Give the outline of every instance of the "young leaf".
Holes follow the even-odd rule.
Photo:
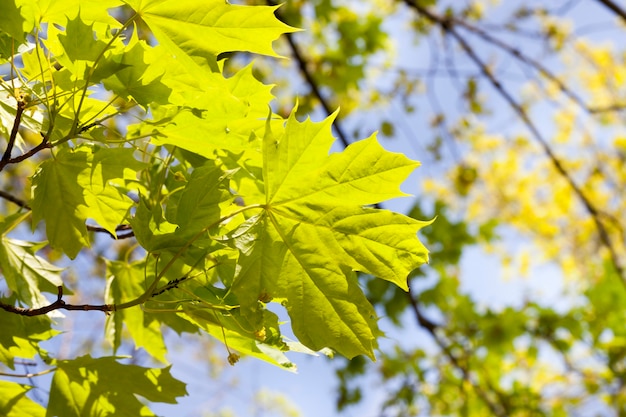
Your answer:
[[[70,258],[74,258],[82,247],[89,245],[88,234],[84,221],[88,218],[93,219],[112,234],[125,217],[133,202],[112,184],[112,179],[124,179],[124,170],[142,167],[137,161],[126,167],[120,167],[120,159],[106,157],[111,153],[118,157],[125,153],[127,161],[135,161],[132,157],[132,149],[122,148],[118,150],[103,149],[97,150],[87,146],[83,146],[75,149],[62,148],[54,159],[44,161],[32,178],[33,190],[33,227],[42,219],[46,221],[46,230],[51,246],[62,249]]]
[[[15,292],[18,299],[33,308],[38,308],[50,303],[43,295],[42,291],[57,294],[57,287],[63,285],[59,274],[63,269],[55,266],[35,254],[38,245],[31,243],[12,239],[2,236],[0,246],[0,267],[9,289]]]
[[[175,1],[143,0],[125,0],[149,26],[157,39],[167,38],[180,47],[189,55],[195,57],[210,55],[216,56],[223,52],[244,51],[278,57],[272,48],[272,42],[282,34],[296,31],[275,18],[274,11],[277,7],[263,6],[242,6],[229,4],[223,0],[181,0]]]
[[[148,353],[161,362],[166,363],[165,355],[167,351],[159,322],[147,316],[139,306],[113,312],[109,319],[115,322],[114,330],[121,329],[121,322],[125,323],[131,336],[135,342],[136,346],[144,348]],[[154,277],[146,277],[145,262],[137,262],[133,263],[109,261],[106,266],[109,277],[107,296],[107,303],[118,304],[137,298],[143,294]],[[113,345],[116,350],[119,346],[120,335],[115,332]]]
[[[139,395],[152,402],[176,403],[176,398],[186,394],[185,384],[173,378],[170,374],[170,368],[146,368],[133,365],[124,365],[117,362],[114,357],[92,358],[88,355],[71,360],[59,361],[51,385],[47,416],[77,417],[118,415],[123,416],[155,416],[136,396]]]
[[[33,387],[6,381],[0,381],[0,391],[3,395],[0,395],[0,415],[7,417],[21,417],[25,416],[36,417],[44,417],[46,413],[45,408],[28,398],[25,394]]]
[[[58,40],[63,47],[66,55],[72,62],[78,60],[89,61],[93,62],[103,53],[107,46],[106,42],[95,39],[93,27],[93,22],[89,25],[82,20],[79,13],[74,19],[68,19],[65,33],[58,36]]]
[[[49,339],[60,332],[51,329],[51,319],[47,316],[40,316],[28,317],[20,315],[6,313],[3,311],[0,315],[0,327],[2,330],[0,333],[0,361],[12,368],[14,367],[14,358],[16,357],[29,359],[40,353],[46,352],[39,347],[39,343]]]
[[[134,33],[129,43],[122,53],[118,56],[113,56],[108,62],[112,65],[118,64],[121,68],[110,77],[105,79],[103,83],[106,88],[124,98],[132,97],[136,102],[145,108],[152,103],[167,104],[172,90],[161,82],[161,76],[148,76],[146,72],[150,65],[145,56],[150,48],[142,41],[137,39]]]
[[[232,198],[232,195],[228,189],[230,173],[225,173],[210,160],[205,165],[194,170],[185,188],[182,192],[178,205],[176,216],[176,222],[180,227],[186,231],[193,232],[198,231],[216,222],[220,217],[220,208],[219,204]]]

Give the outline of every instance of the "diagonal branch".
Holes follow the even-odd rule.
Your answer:
[[[622,8],[614,2],[611,0],[597,0],[598,2],[599,3],[603,5],[612,11],[622,19],[626,22],[626,10]]]
[[[421,311],[418,302],[413,295],[409,286],[409,290],[407,296],[417,323],[430,334],[433,339],[453,366],[461,372],[464,380],[470,383],[478,396],[487,406],[493,415],[500,417],[505,417],[510,415],[506,402],[502,400],[500,392],[492,387],[489,388],[498,394],[501,404],[496,403],[492,400],[489,397],[479,384],[472,380],[470,372],[467,366],[461,363],[458,357],[454,355],[450,348],[441,337],[437,334],[437,330],[440,326],[426,318]]]
[[[0,198],[2,198],[15,204],[22,208],[26,209],[27,210],[31,210],[31,207],[24,201],[3,190],[0,190]]]
[[[11,158],[11,153],[15,143],[21,121],[21,117],[23,112],[25,108],[25,102],[20,99],[17,104],[16,114],[13,125],[8,142],[7,147],[0,161],[0,170],[6,165]]]
[[[287,33],[285,36],[290,47],[293,56],[304,79],[311,89],[312,93],[317,99],[323,108],[326,114],[329,115],[333,113],[333,111],[327,99],[323,95],[319,86],[308,67],[308,64],[306,59],[295,42],[291,33]],[[334,127],[339,138],[345,148],[350,144],[348,137],[338,119],[334,120]],[[277,4],[272,0],[267,0],[267,4],[271,6],[276,6]]]
[[[576,183],[552,148],[523,108],[504,87],[489,69],[486,63],[481,59],[467,42],[454,28],[454,22],[451,18],[439,16],[425,8],[413,0],[403,0],[405,4],[441,28],[447,34],[453,37],[493,87],[514,111],[526,126],[560,175],[565,179],[574,193],[582,203],[585,209],[592,218],[596,227],[601,244],[609,251],[612,264],[620,278],[622,283],[626,286],[626,275],[610,236],[601,218],[600,212]]]
[[[112,238],[117,239],[124,239],[133,237],[134,233],[130,225],[119,225],[115,228],[117,232],[124,231],[129,231],[128,233],[122,234],[113,235],[107,230],[101,227],[97,226],[90,225],[86,225],[86,227],[89,231],[109,234]],[[5,191],[0,190],[0,197],[17,205],[27,210],[32,210],[28,203],[20,199]]]
[[[555,84],[561,92],[585,111],[590,114],[595,114],[607,112],[625,110],[626,104],[617,104],[601,107],[592,107],[587,105],[583,99],[579,96],[551,71],[540,62],[526,55],[519,49],[493,36],[488,32],[461,19],[452,18],[454,25],[462,27],[473,33],[487,42],[503,50],[525,64],[535,69],[542,75]]]
[[[34,309],[32,308],[24,308],[0,302],[0,308],[8,312],[25,316],[33,316],[44,315],[52,311],[61,309],[62,310],[96,311],[112,312],[117,310],[117,306],[112,304],[96,305],[80,305],[66,304],[62,298],[63,296],[63,287],[59,286],[57,289],[57,300],[49,305],[39,308]]]

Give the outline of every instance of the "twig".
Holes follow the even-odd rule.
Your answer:
[[[55,371],[58,368],[52,368],[46,370],[34,373],[20,374],[8,373],[0,372],[0,376],[15,378],[31,378],[44,375]]]
[[[129,233],[123,234],[113,235],[107,230],[101,227],[97,226],[90,225],[86,225],[86,227],[89,231],[109,234],[112,237],[116,239],[124,239],[133,237],[134,233],[130,225],[119,225],[116,227],[116,231],[130,231]],[[31,207],[24,201],[0,189],[0,198],[3,198],[27,210],[31,210]]]
[[[295,42],[291,33],[287,33],[285,36],[292,52],[293,56],[298,63],[298,67],[302,75],[309,86],[313,94],[320,103],[327,115],[334,113],[330,105],[321,92],[320,89],[311,72],[308,68],[307,62],[300,50],[298,46]],[[334,123],[334,127],[337,134],[344,147],[347,147],[350,143],[346,134],[339,120],[337,118]],[[276,6],[277,4],[272,0],[267,0],[267,4],[271,6]]]
[[[67,304],[62,300],[63,294],[63,286],[58,286],[57,300],[47,306],[35,309],[31,308],[24,308],[0,302],[0,308],[8,312],[9,312],[25,316],[33,316],[44,315],[52,311],[61,309],[62,310],[98,311],[109,312],[117,311],[117,306],[113,304],[95,305],[79,305]]]
[[[119,225],[115,228],[116,232],[122,231],[126,231],[130,230],[130,232],[125,234],[115,234],[110,233],[107,229],[97,226],[90,225],[86,225],[86,227],[89,231],[101,233],[105,233],[117,240],[130,238],[134,236],[134,232],[130,229],[133,228],[129,225]]]
[[[31,207],[24,201],[2,190],[0,190],[0,198],[2,198],[15,204],[27,210],[31,210]]]
[[[17,102],[16,116],[15,117],[13,126],[10,135],[7,147],[0,161],[0,170],[7,164],[11,157],[11,153],[16,139],[21,121],[21,117],[25,107],[25,103],[21,98]]]
[[[626,10],[623,9],[611,0],[597,0],[598,2],[606,7],[612,11],[626,22]]]
[[[521,106],[495,77],[487,66],[467,42],[454,28],[454,20],[433,13],[412,0],[402,0],[406,4],[435,24],[439,25],[443,31],[454,38],[469,57],[476,65],[500,95],[510,106],[529,130],[557,171],[567,182],[574,193],[582,203],[588,213],[592,218],[596,227],[600,241],[608,250],[614,267],[623,285],[626,286],[626,275],[620,261],[609,234],[601,220],[599,211],[576,183],[526,112]]]
[[[483,389],[476,382],[472,380],[468,367],[460,363],[459,359],[454,355],[448,346],[437,333],[439,325],[431,321],[422,314],[417,301],[414,297],[409,286],[407,294],[408,299],[415,317],[420,327],[427,331],[448,359],[452,365],[460,371],[464,380],[470,383],[478,396],[487,406],[494,416],[505,417],[509,415],[505,402],[502,399],[500,393],[494,390],[500,399],[502,404],[498,404],[491,400]]]
[[[554,74],[540,62],[523,54],[520,49],[514,47],[492,36],[487,32],[476,26],[472,25],[461,19],[453,18],[454,25],[460,26],[475,34],[487,42],[492,44],[503,50],[516,58],[520,61],[536,69],[541,74],[551,81],[555,83],[561,92],[577,104],[588,113],[601,112],[597,109],[588,107],[585,102]]]
[[[23,161],[31,157],[40,151],[47,148],[52,148],[52,144],[48,142],[46,138],[44,138],[41,143],[22,155],[9,159],[4,163],[0,161],[0,170],[2,170],[6,164],[11,164],[18,163]]]

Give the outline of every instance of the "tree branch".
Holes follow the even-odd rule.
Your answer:
[[[15,378],[31,378],[44,375],[55,371],[58,368],[52,368],[46,370],[34,373],[20,374],[8,373],[0,372],[0,376]]]
[[[113,304],[95,305],[77,305],[67,304],[62,300],[63,294],[63,286],[58,286],[57,300],[47,306],[35,309],[31,308],[23,308],[0,302],[0,308],[8,312],[25,316],[33,316],[44,315],[52,311],[61,309],[62,310],[98,311],[108,312],[117,311],[117,306]]]
[[[97,226],[90,225],[86,225],[86,227],[89,231],[101,233],[107,233],[112,237],[119,240],[133,237],[134,233],[130,225],[119,225],[116,227],[116,231],[129,231],[129,233],[113,235],[107,230],[101,227]],[[27,210],[31,210],[31,207],[24,201],[0,189],[0,198],[3,198]]]
[[[0,161],[0,170],[6,165],[11,158],[11,154],[18,132],[21,121],[21,117],[25,107],[25,103],[22,99],[18,99],[17,104],[16,114],[13,125],[8,142],[7,147]]]
[[[300,50],[298,46],[295,42],[291,33],[286,33],[285,36],[292,52],[294,58],[298,64],[298,67],[304,79],[311,89],[312,93],[317,99],[323,108],[326,114],[329,115],[333,113],[330,105],[322,93],[310,70],[308,68],[307,62]],[[335,119],[334,126],[335,130],[344,148],[350,144],[348,137],[338,119]],[[271,6],[276,6],[277,4],[272,0],[267,0],[267,4]]]
[[[622,19],[626,22],[626,10],[623,9],[614,2],[611,0],[597,0],[598,2],[606,7],[612,11]]]
[[[31,207],[24,201],[14,196],[9,193],[2,190],[0,190],[0,198],[2,198],[15,204],[27,210],[31,210]]]
[[[526,126],[560,175],[565,179],[588,213],[592,218],[596,227],[601,244],[609,251],[611,261],[622,282],[626,287],[626,276],[618,255],[608,232],[600,218],[600,212],[576,183],[552,149],[547,141],[522,107],[504,87],[464,38],[453,28],[455,22],[452,18],[439,16],[420,5],[413,0],[403,0],[406,5],[413,9],[419,14],[425,17],[434,24],[438,25],[444,32],[454,38],[487,79],[493,87],[514,111]]]
[[[422,314],[417,301],[413,295],[409,286],[407,296],[418,325],[427,331],[454,367],[461,372],[464,380],[469,382],[478,396],[495,416],[504,417],[510,415],[509,411],[498,390],[491,388],[498,395],[501,404],[498,404],[491,400],[487,394],[477,382],[473,381],[469,370],[467,366],[461,363],[459,359],[453,354],[450,348],[441,337],[437,334],[437,330],[440,326],[427,318]]]

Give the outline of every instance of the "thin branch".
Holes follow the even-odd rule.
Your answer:
[[[27,210],[31,210],[31,207],[24,201],[16,197],[9,193],[2,190],[0,190],[0,198],[2,198],[15,204]]]
[[[86,227],[89,231],[101,233],[105,233],[117,240],[130,238],[134,236],[134,232],[131,230],[132,226],[126,224],[124,225],[119,225],[115,228],[116,232],[123,231],[130,231],[129,233],[121,234],[113,234],[106,229],[98,226],[86,225]]]
[[[454,18],[453,21],[456,26],[460,26],[475,34],[487,42],[503,50],[525,64],[535,68],[538,72],[551,81],[555,83],[561,92],[577,104],[584,110],[589,113],[599,112],[598,109],[588,107],[582,98],[575,93],[547,68],[538,61],[525,55],[521,50],[510,45],[497,38],[490,35],[489,33],[478,27],[470,24],[463,20]]]
[[[0,170],[6,165],[11,158],[11,154],[18,132],[21,121],[21,117],[25,107],[25,103],[22,99],[18,99],[16,113],[13,126],[10,135],[7,147],[0,161]]]
[[[63,286],[58,286],[57,300],[47,306],[35,309],[31,308],[24,308],[0,302],[0,308],[8,312],[25,316],[33,316],[44,315],[55,310],[71,310],[112,312],[118,310],[117,306],[113,304],[95,305],[80,305],[66,304],[63,300]]]
[[[614,2],[611,0],[597,0],[598,2],[606,7],[612,11],[622,19],[626,22],[626,10],[622,8]]]
[[[412,0],[403,0],[408,6],[438,26],[457,41],[461,47],[489,81],[493,87],[514,111],[526,126],[560,175],[565,179],[588,213],[592,217],[602,244],[609,252],[613,266],[621,279],[622,284],[626,286],[626,275],[620,262],[619,257],[608,232],[600,218],[600,212],[576,183],[529,116],[523,108],[504,87],[492,73],[487,66],[468,43],[454,28],[454,20],[433,13]]]
[[[48,142],[46,138],[44,138],[41,143],[22,155],[9,159],[6,161],[0,161],[0,170],[2,170],[6,164],[11,164],[18,163],[23,161],[31,157],[42,150],[48,148],[52,148],[52,144]]]
[[[298,64],[298,67],[303,77],[314,95],[320,103],[327,115],[333,114],[333,110],[327,100],[323,95],[319,87],[307,65],[307,61],[301,52],[298,46],[295,42],[291,33],[287,33],[285,36],[292,52],[294,58]],[[346,147],[350,144],[348,137],[338,119],[334,120],[334,128],[343,146]],[[267,0],[267,4],[271,6],[276,6],[277,4],[272,0]]]
[[[440,326],[425,317],[421,311],[417,301],[409,288],[407,296],[416,320],[421,327],[427,331],[454,367],[461,372],[464,380],[470,383],[478,396],[486,405],[494,415],[501,417],[507,417],[509,413],[506,406],[502,404],[498,404],[491,400],[482,387],[472,380],[470,372],[467,366],[463,365],[460,361],[452,352],[450,348],[441,337],[437,334],[437,330]],[[499,395],[498,390],[494,390]]]
[[[34,373],[20,374],[8,373],[0,372],[0,376],[15,378],[31,378],[44,375],[55,371],[58,368],[52,368],[46,370]]]
[[[109,234],[112,237],[119,240],[133,237],[134,233],[130,225],[119,225],[116,227],[116,231],[130,231],[129,233],[113,235],[108,230],[98,226],[86,225],[87,230],[94,232],[103,233]],[[7,192],[0,190],[0,197],[17,205],[27,210],[31,210],[31,207],[24,201],[14,196]]]

